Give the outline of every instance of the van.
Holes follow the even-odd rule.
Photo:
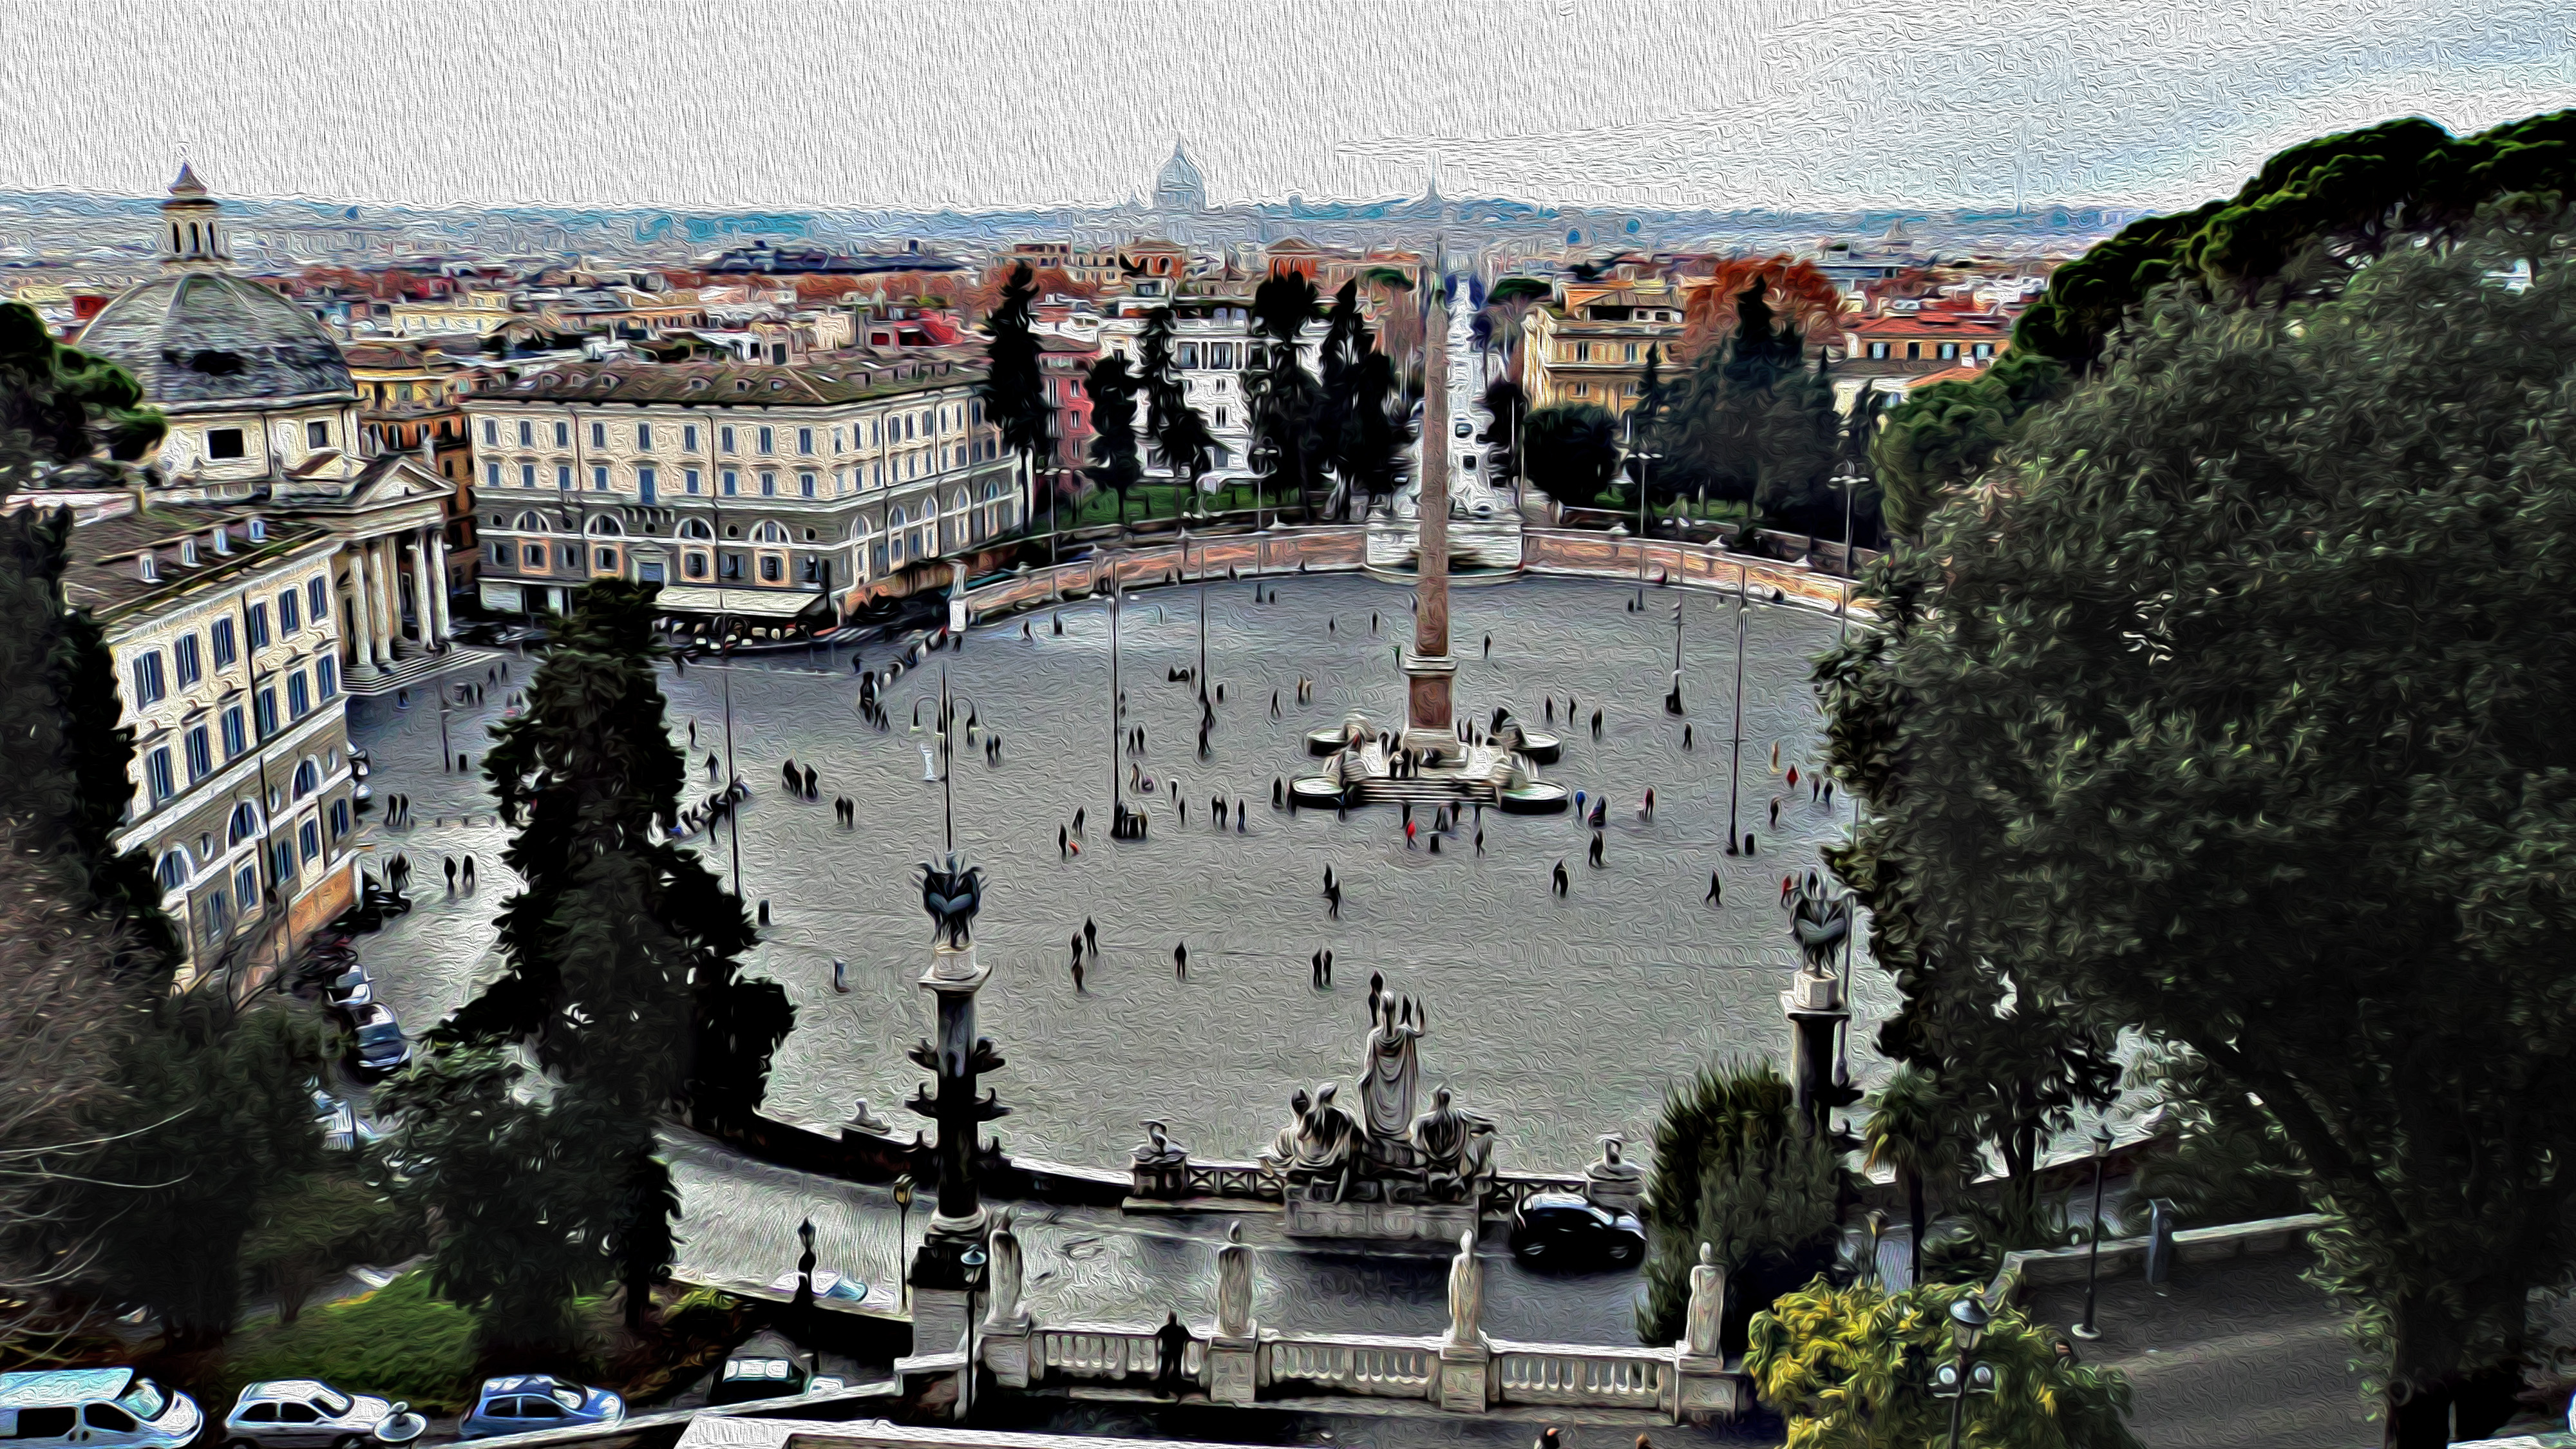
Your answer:
[[[26,1371],[0,1374],[0,1449],[55,1449],[65,1445],[84,1449],[180,1449],[197,1439],[205,1419],[188,1395],[169,1390],[127,1368]]]

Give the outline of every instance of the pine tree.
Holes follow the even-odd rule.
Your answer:
[[[669,1268],[668,1173],[654,1155],[653,1122],[675,1109],[710,1127],[739,1123],[759,1106],[772,1054],[793,1024],[793,1009],[776,983],[741,978],[738,958],[756,939],[740,904],[696,858],[668,841],[686,766],[669,735],[649,637],[657,587],[610,580],[591,584],[535,674],[528,713],[501,726],[485,763],[504,817],[519,829],[503,858],[525,884],[504,903],[499,932],[506,972],[439,1031],[449,1044],[523,1042],[563,1089],[543,1120],[591,1170],[588,1222],[615,1248],[630,1319],[640,1317],[647,1289]]]
[[[1183,501],[1196,495],[1199,480],[1209,468],[1215,443],[1202,417],[1189,405],[1173,352],[1174,319],[1168,307],[1154,309],[1140,338],[1137,377],[1148,403],[1146,432],[1152,462],[1174,480],[1176,488],[1176,516]]]
[[[1112,353],[1097,360],[1088,373],[1086,389],[1092,401],[1091,466],[1086,470],[1095,486],[1114,491],[1119,501],[1119,518],[1123,527],[1129,490],[1143,477],[1135,420],[1138,386],[1124,358]]]
[[[987,421],[1000,428],[1003,444],[1017,453],[1025,482],[1032,484],[1036,459],[1049,455],[1054,447],[1053,410],[1045,398],[1040,343],[1033,330],[1032,302],[1037,290],[1026,262],[1017,265],[1003,287],[998,305],[982,326],[987,340],[987,374],[978,387]]]

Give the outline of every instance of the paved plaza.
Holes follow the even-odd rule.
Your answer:
[[[1290,576],[1260,605],[1249,581],[1207,586],[1210,678],[1226,690],[1207,762],[1195,757],[1195,692],[1166,674],[1196,661],[1196,587],[1131,594],[1123,626],[1120,670],[1147,752],[1112,758],[1105,606],[1067,605],[1058,637],[1044,615],[977,628],[962,653],[934,653],[890,688],[891,732],[861,722],[848,650],[816,667],[794,654],[665,675],[675,733],[697,723],[693,789],[723,738],[723,684],[732,682],[735,753],[756,797],[741,817],[744,894],[774,911],[752,967],[785,983],[800,1013],[769,1090],[781,1115],[832,1125],[861,1097],[909,1129],[899,1104],[923,1077],[900,1050],[925,1033],[928,930],[911,879],[942,846],[941,800],[909,722],[947,669],[952,691],[1004,740],[998,764],[961,740],[953,780],[957,845],[991,877],[976,941],[994,976],[980,997],[980,1025],[1010,1061],[986,1080],[1015,1110],[994,1128],[1012,1151],[1062,1161],[1117,1164],[1150,1116],[1203,1157],[1249,1158],[1284,1122],[1291,1088],[1356,1072],[1372,970],[1428,1009],[1424,1078],[1498,1121],[1503,1167],[1575,1170],[1607,1130],[1646,1142],[1666,1088],[1712,1058],[1786,1050],[1778,996],[1795,964],[1778,885],[1847,824],[1770,770],[1813,761],[1820,742],[1808,660],[1835,637],[1834,619],[1785,605],[1748,610],[1741,820],[1762,839],[1755,858],[1725,857],[1734,604],[1720,595],[1653,589],[1637,613],[1632,588],[1574,580],[1531,580],[1455,593],[1460,715],[1483,719],[1497,703],[1543,721],[1542,700],[1573,695],[1582,718],[1547,777],[1610,799],[1604,868],[1586,867],[1589,833],[1573,817],[1485,816],[1481,859],[1470,820],[1438,855],[1407,847],[1396,807],[1288,815],[1269,808],[1272,780],[1308,769],[1301,736],[1358,708],[1389,720],[1403,700],[1394,651],[1410,629],[1410,590],[1351,576]],[[376,754],[378,790],[412,794],[414,826],[368,839],[413,856],[420,908],[360,946],[413,1030],[455,1007],[492,968],[490,915],[508,886],[480,777],[438,772],[438,710],[418,694],[408,711],[377,701],[355,709],[353,734]],[[1109,787],[1136,763],[1160,786],[1147,841],[1109,840]],[[505,691],[447,721],[452,747],[476,756]],[[1674,599],[1683,599],[1685,719],[1665,716]],[[1088,916],[1100,926],[1101,958],[1075,992],[1067,942]],[[477,855],[478,896],[444,900],[438,856]],[[784,799],[777,768],[788,756],[821,772],[822,804]],[[1891,1001],[1876,972],[1861,970],[1856,1038]],[[1246,831],[1212,830],[1207,805],[1212,794],[1246,803]],[[1055,830],[1086,808],[1088,849],[1060,862]],[[1312,952],[1336,953],[1333,988],[1309,985]],[[1338,922],[1319,893],[1329,863],[1346,891]],[[700,842],[711,864],[728,871],[732,844],[721,832]],[[857,800],[857,830],[835,828],[831,796]],[[1563,901],[1548,886],[1559,859],[1573,878]],[[1725,882],[1723,906],[1704,903],[1712,868]],[[1176,980],[1173,947],[1187,943],[1189,979]],[[832,990],[833,959],[847,961],[847,993]],[[1298,678],[1314,681],[1313,703],[1294,703]]]

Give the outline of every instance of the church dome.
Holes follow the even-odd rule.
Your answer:
[[[90,322],[78,341],[83,350],[121,365],[136,377],[150,403],[165,407],[356,394],[341,348],[318,321],[273,291],[220,272],[190,271],[147,281],[116,298]]]
[[[1159,210],[1204,210],[1206,205],[1205,185],[1200,171],[1177,143],[1174,152],[1158,175],[1155,191],[1155,204]]]

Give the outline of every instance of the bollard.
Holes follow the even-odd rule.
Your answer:
[[[2170,1280],[2175,1259],[2174,1212],[2166,1201],[2159,1199],[2150,1203],[2150,1225],[2144,1271],[2147,1284],[2161,1290]]]

